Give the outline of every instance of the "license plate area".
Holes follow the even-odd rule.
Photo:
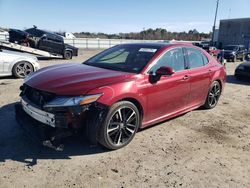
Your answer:
[[[21,104],[24,111],[33,118],[37,120],[38,121],[51,126],[54,127],[55,127],[55,115],[41,110],[31,105],[25,101],[26,100],[21,99]]]

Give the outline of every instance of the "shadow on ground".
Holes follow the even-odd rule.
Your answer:
[[[242,78],[241,80],[236,79],[234,75],[228,75],[227,78],[227,83],[235,84],[242,85],[250,85],[250,79],[246,78]]]
[[[15,114],[14,107],[16,103],[12,103],[1,107],[0,110],[0,155],[0,163],[9,160],[17,161],[22,162],[30,166],[36,165],[38,159],[69,159],[73,156],[84,155],[96,154],[109,151],[100,146],[92,146],[86,141],[82,138],[76,137],[71,137],[65,140],[64,146],[64,151],[60,152],[55,151],[51,149],[44,147],[43,146],[31,141],[30,139],[26,137],[21,128],[17,123],[15,119]]]

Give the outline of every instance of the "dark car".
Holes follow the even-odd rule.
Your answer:
[[[235,73],[235,77],[240,80],[243,79],[250,79],[250,61],[246,62],[245,62],[241,64],[236,68]]]
[[[29,34],[26,32],[21,30],[15,29],[10,29],[9,32],[9,42],[21,44],[26,46],[28,42],[28,38]]]
[[[23,31],[19,30],[11,29],[10,32],[9,42],[14,42],[19,44],[23,44],[26,46],[30,46],[30,47],[42,50],[49,52],[53,54],[61,55],[66,59],[71,59],[73,55],[74,56],[78,56],[78,48],[75,47],[64,43],[64,39],[60,36],[51,32],[45,31],[35,27],[33,28],[27,29]]]
[[[157,43],[147,44],[125,44],[116,46],[104,51],[88,60],[82,64],[66,64],[43,68],[34,73],[26,79],[24,84],[21,88],[21,103],[16,105],[16,118],[25,130],[35,129],[42,126],[43,133],[47,133],[45,145],[51,146],[57,137],[55,134],[60,134],[60,139],[64,132],[78,132],[84,128],[86,136],[89,140],[98,142],[109,149],[118,149],[128,144],[133,138],[138,129],[144,128],[198,108],[202,106],[208,109],[214,108],[217,104],[225,83],[226,77],[225,67],[218,62],[205,51],[200,48],[187,44],[173,44]]]
[[[246,49],[244,46],[245,45],[228,45],[224,47],[222,51],[218,54],[218,59],[222,58],[227,60],[228,61],[236,62],[237,60],[238,59],[242,61],[244,60]]]

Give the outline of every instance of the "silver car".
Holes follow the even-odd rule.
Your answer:
[[[16,52],[11,51],[3,50],[0,49],[0,77],[5,76],[10,76],[12,75],[18,78],[24,78],[33,72],[39,69],[40,67],[38,61],[38,60],[36,57],[29,54],[27,54]]]

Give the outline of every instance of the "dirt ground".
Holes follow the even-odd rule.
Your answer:
[[[105,187],[204,187],[250,187],[250,83],[237,81],[233,76],[234,69],[240,63],[227,63],[228,82],[218,105],[214,110],[205,110],[199,109],[139,132],[131,143],[124,148],[116,151],[108,151],[99,146],[92,146],[86,142],[75,138],[67,139],[64,152],[57,152],[37,145],[25,137],[15,120],[14,105],[19,99],[19,88],[23,81],[22,79],[6,78],[0,78],[0,187],[33,187]],[[79,57],[69,62],[81,62],[97,52],[84,50]],[[67,62],[63,60],[40,60],[41,67]]]

